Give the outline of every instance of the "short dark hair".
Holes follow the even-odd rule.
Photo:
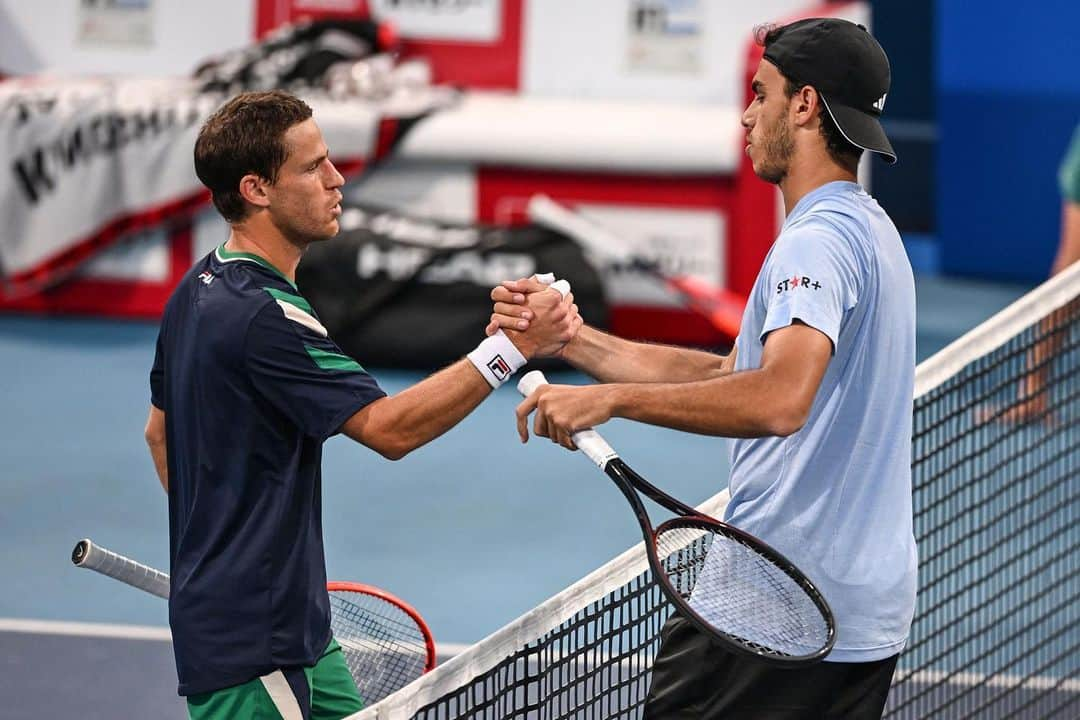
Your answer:
[[[228,222],[243,220],[247,213],[245,202],[239,191],[240,180],[246,175],[253,173],[273,183],[288,156],[283,136],[292,127],[312,117],[312,110],[305,102],[283,91],[276,90],[267,92],[247,92],[234,97],[209,117],[200,130],[194,149],[195,171],[201,182],[210,190],[215,207]]]
[[[855,172],[862,155],[863,149],[849,142],[844,136],[828,111],[823,105],[819,107],[820,133],[825,140],[827,152],[833,161],[850,171]],[[785,76],[785,93],[788,98],[792,97],[806,84]]]
[[[827,152],[833,161],[850,171],[855,172],[864,150],[846,139],[828,111],[823,106],[819,106],[820,132],[826,143]],[[758,45],[766,48],[783,33],[785,26],[764,25],[754,28],[755,38]],[[785,79],[785,95],[790,99],[803,87],[809,84],[787,75],[781,70],[781,74]]]

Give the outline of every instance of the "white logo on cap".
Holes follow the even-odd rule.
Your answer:
[[[873,107],[879,112],[883,112],[884,107],[887,95],[887,93],[881,96],[878,100],[873,103]]]

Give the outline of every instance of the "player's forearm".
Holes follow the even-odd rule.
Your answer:
[[[144,438],[148,446],[160,483],[165,491],[168,492],[169,482],[167,460],[167,445],[165,423],[165,415],[163,411],[151,405],[146,425],[144,429]]]
[[[345,434],[395,461],[439,436],[460,422],[490,394],[492,386],[506,380],[506,374],[521,367],[529,357],[554,351],[570,340],[582,321],[573,306],[572,295],[564,295],[555,288],[535,292],[535,319],[525,333],[509,330],[486,339],[467,357],[394,396],[377,400],[353,415],[341,429]]]
[[[167,448],[165,440],[153,441],[147,438],[148,446],[159,481],[165,492],[168,492],[168,487]]]
[[[757,369],[744,371],[702,382],[612,385],[612,415],[646,423],[699,434],[735,437],[787,436],[797,431],[805,424],[814,395],[784,386],[766,370]]]
[[[602,382],[619,383],[689,382],[718,377],[728,372],[724,356],[691,349],[625,340],[584,325],[563,352],[562,357],[576,367]]]
[[[389,459],[397,460],[441,435],[459,423],[489,395],[492,388],[470,361],[463,359],[395,395],[375,401],[349,419],[342,430],[345,434],[378,452]]]
[[[1080,259],[1080,203],[1064,202],[1062,216],[1062,230],[1058,250],[1052,268],[1051,274],[1055,275]]]

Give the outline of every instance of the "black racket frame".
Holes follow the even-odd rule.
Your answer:
[[[644,536],[648,561],[654,577],[667,598],[682,616],[689,620],[701,632],[719,642],[726,648],[772,665],[789,668],[809,665],[819,662],[832,650],[836,637],[835,619],[830,607],[816,586],[785,556],[761,540],[742,530],[700,513],[692,507],[672,497],[643,478],[618,456],[605,463],[603,470],[616,485],[630,503]],[[668,578],[657,552],[657,536],[666,530],[682,527],[710,530],[740,543],[766,558],[804,590],[821,613],[826,623],[828,636],[825,645],[813,653],[797,656],[777,653],[738,637],[724,633],[704,620],[679,593]],[[666,521],[654,529],[639,493],[679,516]]]

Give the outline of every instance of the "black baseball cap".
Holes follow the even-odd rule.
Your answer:
[[[821,97],[826,109],[846,139],[862,149],[880,154],[890,164],[896,162],[897,157],[879,121],[890,86],[891,74],[888,58],[880,45],[862,25],[836,18],[809,18],[773,29],[765,43],[764,55],[785,77],[800,84],[813,86]]]

